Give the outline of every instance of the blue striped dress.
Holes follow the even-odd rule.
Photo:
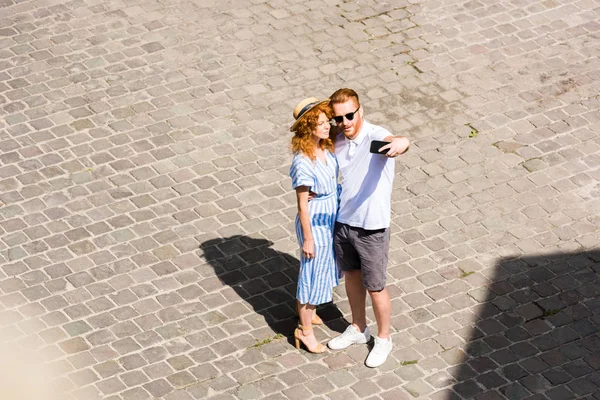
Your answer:
[[[337,214],[339,194],[338,183],[338,163],[335,155],[325,149],[326,163],[317,158],[314,162],[306,156],[295,153],[290,170],[294,190],[300,186],[306,186],[317,195],[309,203],[309,211],[311,230],[315,244],[315,257],[307,260],[301,252],[301,259],[296,298],[302,304],[318,305],[332,301],[332,289],[339,284],[340,272],[337,267],[333,246],[333,231]],[[297,238],[301,249],[303,244],[303,235],[299,217],[297,214],[295,224]]]

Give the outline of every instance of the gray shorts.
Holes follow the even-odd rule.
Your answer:
[[[390,235],[390,229],[368,230],[347,225],[342,223],[336,222],[334,232],[334,247],[336,254],[336,258],[339,268],[344,271],[361,270],[362,276],[363,284],[368,291],[380,291],[384,289],[386,284],[386,273],[388,258]]]

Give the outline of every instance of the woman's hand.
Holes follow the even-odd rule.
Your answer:
[[[314,240],[312,239],[308,239],[304,240],[302,248],[303,256],[308,259],[311,259],[315,257],[314,244]]]
[[[304,258],[311,259],[315,257],[314,243],[314,239],[311,232],[308,200],[310,189],[306,186],[300,186],[296,188],[298,207],[298,214],[302,230],[302,235],[304,239],[301,250]]]

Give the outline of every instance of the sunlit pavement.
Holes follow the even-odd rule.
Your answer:
[[[38,366],[44,370],[23,381],[1,372],[0,390],[26,393],[25,399],[94,399],[444,399],[600,399],[600,60],[600,1],[336,1],[256,0],[32,1],[0,0],[0,338],[17,356],[0,353],[0,369],[22,377]],[[341,86],[357,90],[367,119],[413,141],[409,153],[397,158],[388,282],[392,299],[394,352],[378,370],[365,367],[367,345],[316,356],[293,348],[295,280],[299,261],[294,229],[296,202],[289,177],[292,108],[305,96],[325,98]],[[327,324],[315,328],[321,342],[345,329],[350,311],[342,285],[330,304],[318,310]],[[33,391],[48,387],[41,397]]]

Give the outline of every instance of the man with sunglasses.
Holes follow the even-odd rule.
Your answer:
[[[378,333],[374,341],[374,346],[365,362],[368,367],[378,367],[385,362],[392,349],[390,333],[391,304],[389,295],[385,287],[390,235],[391,194],[394,176],[394,158],[408,150],[409,142],[407,138],[393,135],[384,128],[371,124],[364,119],[358,96],[354,89],[342,88],[333,93],[330,98],[338,134],[335,138],[335,151],[342,177],[342,189],[339,210],[334,232],[334,244],[338,265],[344,272],[346,289],[352,315],[352,322],[341,335],[329,341],[328,346],[336,351],[357,343],[367,343],[371,336],[366,321],[366,294],[369,293],[378,327]],[[370,143],[374,140],[390,142],[379,149],[380,154],[370,154]]]

